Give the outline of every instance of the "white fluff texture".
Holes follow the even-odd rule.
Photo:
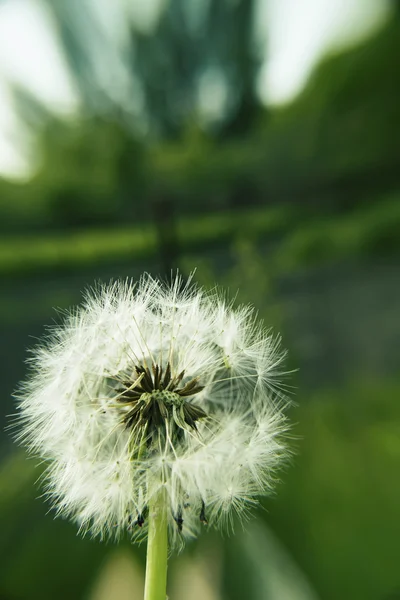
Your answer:
[[[277,469],[287,455],[284,438],[287,425],[284,410],[287,404],[279,383],[281,354],[278,340],[257,323],[251,307],[234,308],[217,292],[206,292],[176,276],[169,285],[145,274],[137,283],[127,280],[99,287],[88,292],[83,305],[69,313],[61,326],[51,329],[47,338],[33,353],[31,377],[21,386],[19,394],[18,438],[33,453],[46,462],[45,480],[46,491],[58,514],[73,517],[82,531],[103,537],[118,537],[125,531],[138,540],[146,535],[148,505],[163,487],[167,499],[170,544],[195,535],[204,524],[230,524],[234,512],[244,517],[261,496],[271,493],[275,483]]]

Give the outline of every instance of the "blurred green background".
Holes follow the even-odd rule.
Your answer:
[[[263,503],[251,522],[228,537],[208,532],[170,561],[169,596],[175,600],[394,600],[400,597],[400,402],[399,356],[400,228],[400,2],[364,0],[319,2],[308,0],[163,0],[143,3],[133,0],[3,0],[0,4],[0,264],[1,377],[3,425],[14,410],[11,394],[25,373],[26,351],[57,317],[52,307],[63,309],[80,302],[81,290],[96,280],[138,275],[145,270],[163,277],[178,267],[185,275],[195,268],[198,282],[208,287],[221,284],[239,302],[254,303],[265,323],[281,333],[289,354],[287,368],[295,370],[288,381],[298,404],[292,409],[294,458],[283,474],[275,497]],[[124,541],[118,546],[76,537],[76,527],[49,514],[36,482],[41,470],[11,443],[10,434],[2,433],[0,475],[0,600],[141,598],[145,549]]]

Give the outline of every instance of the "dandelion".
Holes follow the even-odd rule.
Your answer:
[[[169,286],[145,274],[137,284],[129,280],[99,287],[87,293],[83,306],[67,314],[62,326],[53,328],[44,343],[35,350],[31,361],[32,375],[19,392],[19,440],[46,463],[45,490],[58,514],[73,517],[81,531],[102,537],[118,537],[125,531],[138,540],[148,535],[148,567],[146,577],[146,599],[165,598],[167,543],[172,547],[197,534],[202,525],[231,523],[233,513],[245,518],[260,496],[270,493],[275,483],[276,471],[286,454],[282,435],[286,428],[284,413],[286,402],[279,381],[281,356],[279,341],[257,324],[251,307],[234,308],[217,292],[207,293],[177,276]]]

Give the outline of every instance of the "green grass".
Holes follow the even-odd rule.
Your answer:
[[[178,221],[178,234],[181,245],[186,249],[191,249],[211,242],[221,242],[232,241],[239,236],[253,238],[263,235],[268,236],[283,233],[293,227],[296,217],[296,209],[287,205],[282,207],[254,208],[232,212],[219,213],[202,215],[198,217],[183,218]]]
[[[157,236],[154,226],[148,224],[138,226],[77,232],[66,234],[47,234],[11,237],[0,242],[0,275],[8,275],[57,270],[71,270],[90,265],[110,263],[122,260],[129,261],[154,256],[157,251]],[[244,213],[212,214],[177,220],[177,231],[179,246],[183,249],[190,249],[212,243],[225,242],[244,232],[248,235],[258,233],[266,234],[281,230],[287,226],[290,215],[286,209],[251,209]]]
[[[277,490],[277,497],[267,503],[267,519],[309,577],[324,600],[383,599],[395,598],[398,590],[398,542],[400,534],[400,522],[398,518],[398,501],[400,493],[400,481],[398,474],[400,455],[400,381],[370,380],[364,377],[364,381],[351,384],[339,389],[321,391],[311,396],[299,398],[291,420],[296,423],[292,433],[296,438],[297,452],[292,465],[282,476],[283,482]]]
[[[150,226],[134,227],[106,230],[92,230],[59,235],[55,234],[22,236],[14,237],[0,242],[0,274],[4,275],[58,269],[73,269],[98,263],[108,263],[122,258],[129,259],[134,259],[153,254],[156,248],[156,239],[155,232]]]
[[[279,242],[271,257],[271,265],[278,271],[289,271],[309,265],[349,260],[362,260],[371,256],[383,256],[400,250],[400,195],[395,195],[385,199],[375,201],[346,213],[335,215],[310,214],[298,206],[286,205],[188,217],[178,219],[177,228],[178,247],[182,253],[220,244],[228,245],[238,238]],[[155,256],[157,252],[157,236],[155,228],[150,224],[58,234],[46,234],[11,237],[0,242],[0,276],[52,271],[73,270],[88,266],[134,260]]]
[[[400,251],[400,195],[395,195],[381,201],[377,200],[350,212],[332,217],[316,218],[309,223],[303,222],[286,236],[282,244],[277,260],[277,266],[279,270],[290,271],[299,267],[351,260],[361,260],[374,256],[386,256]]]

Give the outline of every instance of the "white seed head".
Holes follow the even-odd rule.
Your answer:
[[[229,523],[234,512],[244,517],[260,496],[270,493],[275,482],[276,470],[287,454],[282,436],[286,429],[284,410],[286,403],[278,378],[282,356],[278,340],[258,325],[250,307],[233,308],[218,292],[207,293],[177,276],[169,286],[145,274],[137,284],[129,280],[100,287],[87,293],[83,306],[69,313],[62,326],[53,328],[44,342],[33,352],[31,377],[22,385],[19,394],[18,439],[48,464],[45,474],[46,491],[59,514],[74,517],[81,530],[103,537],[118,536],[127,529],[135,539],[144,536],[147,528],[147,510],[152,498],[163,488],[168,502],[170,543],[196,534],[202,523]]]

